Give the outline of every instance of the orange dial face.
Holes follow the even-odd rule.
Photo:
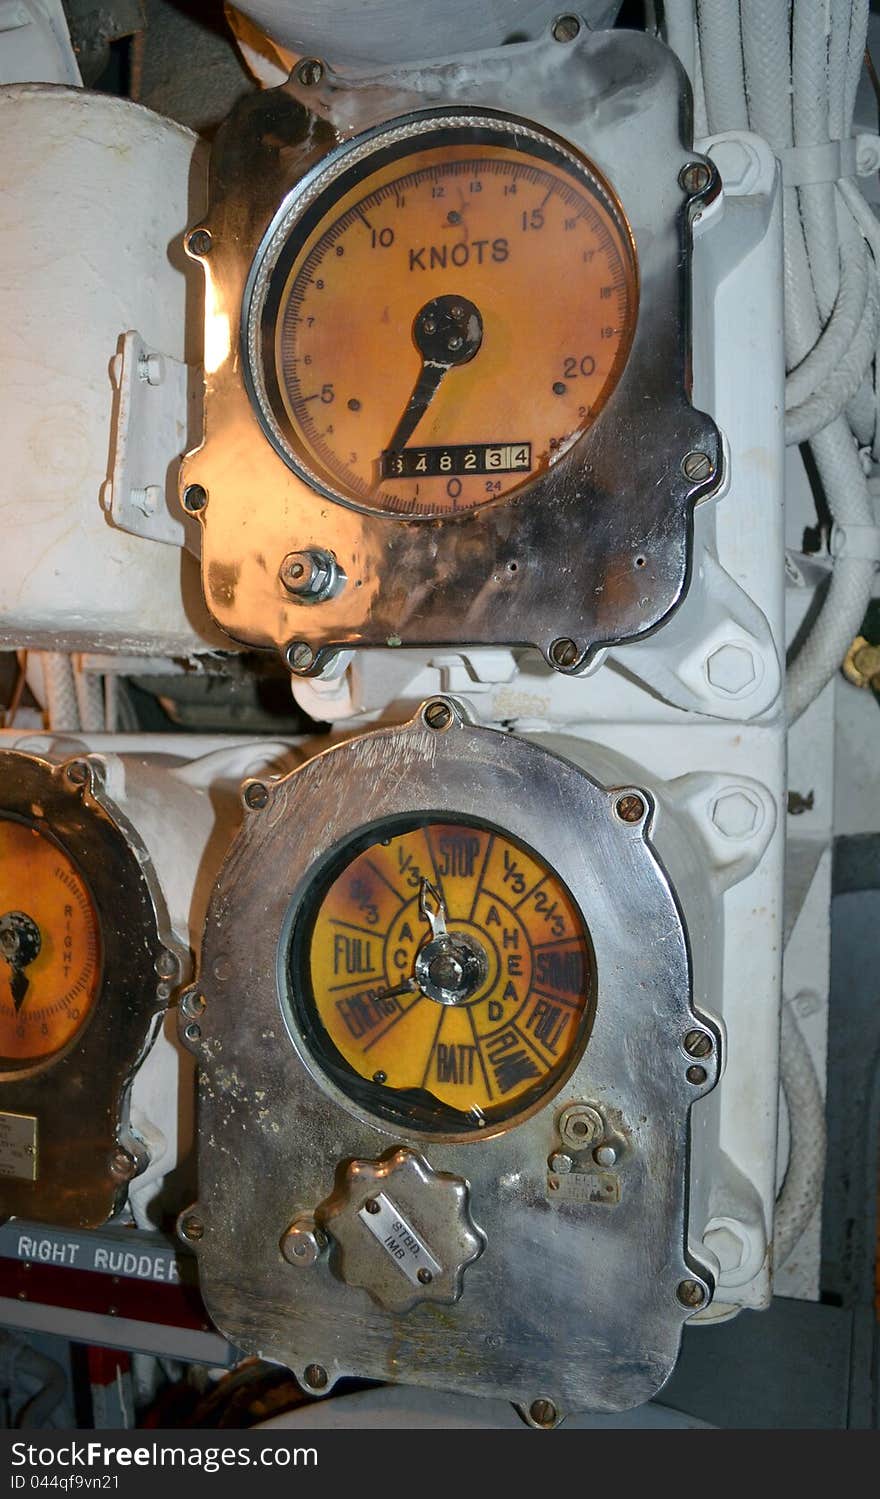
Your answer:
[[[73,862],[59,846],[32,826],[0,817],[0,1059],[20,1065],[45,1059],[66,1047],[87,1021],[98,993],[101,968],[101,948],[98,918],[90,895]]]
[[[517,134],[499,129],[442,129],[377,150],[359,168],[340,175],[295,226],[278,258],[266,300],[263,347],[266,405],[277,446],[321,488],[360,507],[409,516],[439,516],[473,509],[517,490],[558,462],[595,420],[613,390],[627,358],[636,318],[637,278],[631,235],[612,192],[588,161],[524,126]]]
[[[309,1043],[344,1088],[365,1103],[421,1129],[479,1129],[523,1112],[562,1080],[586,1039],[593,1017],[594,985],[592,949],[582,916],[564,886],[544,862],[500,832],[463,823],[431,822],[362,845],[327,887],[299,949],[295,938],[292,981]]]

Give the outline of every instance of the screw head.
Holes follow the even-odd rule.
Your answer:
[[[558,1175],[565,1175],[570,1173],[574,1164],[572,1157],[564,1152],[556,1152],[550,1156],[549,1164],[550,1169]]]
[[[539,1398],[532,1402],[529,1409],[529,1418],[536,1427],[551,1428],[557,1424],[558,1418],[558,1412],[554,1403],[546,1398]]]
[[[187,485],[184,489],[182,499],[183,507],[188,513],[197,514],[205,508],[208,497],[206,489],[200,484],[195,483]]]
[[[285,654],[287,665],[293,670],[299,672],[308,671],[315,663],[315,653],[309,644],[303,641],[295,641],[289,645]]]
[[[212,245],[212,234],[206,229],[202,228],[193,230],[189,235],[187,241],[187,250],[196,257],[204,257],[211,253]]]
[[[70,763],[66,768],[65,773],[68,780],[72,785],[81,786],[87,784],[89,777],[89,768],[87,763],[81,760],[77,760]]]
[[[132,1179],[137,1173],[137,1163],[131,1153],[122,1147],[118,1147],[112,1151],[109,1159],[108,1168],[111,1176],[118,1181],[126,1181]]]
[[[162,949],[156,958],[154,965],[157,975],[162,979],[172,979],[177,975],[179,967],[178,960],[175,954],[167,949]]]
[[[288,1263],[297,1268],[309,1268],[316,1263],[327,1242],[325,1235],[315,1225],[313,1220],[304,1218],[294,1222],[282,1238],[280,1247],[282,1255]]]
[[[318,86],[324,75],[324,64],[317,58],[306,58],[301,61],[296,70],[295,77],[300,86],[309,88]]]
[[[423,712],[423,720],[426,726],[437,732],[444,730],[452,723],[453,713],[449,704],[442,700],[437,700],[427,704]]]
[[[692,1279],[684,1279],[678,1285],[676,1291],[677,1298],[682,1305],[691,1309],[696,1309],[703,1305],[706,1300],[706,1290],[700,1282]]]
[[[617,816],[627,824],[636,824],[645,816],[646,806],[642,797],[635,793],[626,793],[618,799],[615,808]]]
[[[687,1081],[696,1086],[701,1086],[707,1081],[707,1072],[705,1068],[699,1065],[695,1065],[688,1068],[686,1072]]]
[[[262,810],[269,802],[269,791],[265,784],[259,781],[252,781],[245,787],[243,799],[247,807],[252,810]]]
[[[563,669],[569,669],[576,665],[582,654],[574,640],[565,637],[555,640],[550,646],[550,658],[554,665]]]
[[[432,1272],[425,1267],[421,1267],[417,1273],[417,1278],[420,1284],[425,1285],[431,1284],[433,1277]]]
[[[381,1210],[381,1204],[375,1199],[370,1198],[365,1201],[364,1206],[367,1212],[371,1214],[378,1214]]]
[[[552,35],[554,40],[560,43],[567,43],[575,39],[581,30],[581,20],[574,14],[565,14],[555,20],[552,27]]]
[[[197,991],[191,991],[184,995],[181,1001],[181,1009],[186,1016],[193,1017],[198,1017],[203,1013],[206,1007],[206,1000],[204,995]]]
[[[193,1043],[198,1042],[201,1038],[202,1033],[199,1025],[195,1022],[191,1022],[185,1026],[184,1035],[187,1040]]]
[[[696,195],[702,193],[708,187],[712,177],[712,170],[703,162],[695,161],[685,164],[679,175],[679,182],[683,190],[690,195]]]
[[[319,1390],[326,1388],[329,1381],[329,1377],[325,1368],[317,1363],[312,1363],[305,1368],[303,1377],[304,1381],[310,1388]]]
[[[686,1033],[683,1040],[683,1046],[688,1055],[695,1058],[704,1058],[710,1055],[713,1049],[713,1041],[711,1036],[705,1031],[694,1029]]]
[[[197,1243],[203,1238],[205,1229],[203,1222],[196,1213],[186,1215],[181,1219],[179,1230],[181,1237],[189,1243]]]
[[[695,450],[686,454],[681,465],[682,471],[687,479],[693,482],[704,482],[712,476],[713,470],[713,462],[709,455],[704,452]]]
[[[594,1151],[594,1159],[600,1166],[607,1167],[613,1166],[617,1160],[617,1151],[614,1146],[607,1144],[603,1144]]]

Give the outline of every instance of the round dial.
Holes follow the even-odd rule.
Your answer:
[[[301,1033],[320,1064],[355,1101],[415,1129],[476,1130],[521,1113],[562,1080],[586,1039],[592,1020],[595,987],[592,948],[581,914],[559,879],[541,859],[499,831],[464,823],[431,821],[360,840],[336,865],[295,930],[291,953],[291,986]]]
[[[615,386],[628,354],[636,318],[637,278],[631,235],[612,191],[587,160],[533,128],[489,118],[478,123],[423,121],[392,133],[340,159],[307,209],[293,207],[270,244],[251,316],[251,352],[259,410],[275,442],[289,462],[325,491],[361,507],[410,516],[435,516],[474,509],[522,487],[562,458],[595,419]]]
[[[49,1057],[67,1046],[88,1020],[98,992],[101,966],[101,945],[97,914],[85,883],[73,862],[59,846],[31,825],[0,817],[0,1059],[21,1066]]]

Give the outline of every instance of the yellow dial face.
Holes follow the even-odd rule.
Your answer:
[[[362,844],[332,879],[293,953],[292,989],[300,995],[300,1016],[306,1037],[321,1062],[356,1099],[419,1129],[478,1129],[524,1112],[563,1078],[584,1043],[592,1020],[594,993],[593,951],[581,914],[560,880],[542,860],[498,831],[463,823],[429,822]]]
[[[97,996],[101,969],[100,927],[92,899],[75,865],[59,846],[32,826],[0,817],[0,1059],[20,1066],[47,1058],[67,1046],[87,1021]]]
[[[495,129],[446,129],[375,152],[359,169],[341,175],[292,233],[279,258],[267,299],[263,349],[267,402],[284,452],[324,489],[359,506],[409,516],[438,516],[473,509],[515,491],[557,463],[598,416],[625,366],[636,318],[637,278],[631,235],[611,189],[585,160],[525,127],[517,135]]]

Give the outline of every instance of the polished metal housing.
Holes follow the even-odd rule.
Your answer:
[[[129,1097],[133,1075],[153,1042],[173,988],[168,976],[179,973],[183,955],[171,933],[164,902],[142,841],[116,807],[105,786],[101,757],[88,755],[58,763],[18,750],[0,751],[1,815],[38,827],[41,833],[56,841],[73,862],[91,894],[100,927],[103,958],[99,987],[88,1019],[63,1052],[0,1072],[0,1111],[36,1119],[38,1166],[33,1180],[0,1177],[0,1218],[13,1217],[74,1228],[98,1228],[123,1205],[131,1178],[148,1164],[144,1148],[130,1130]]]
[[[645,788],[603,788],[573,764],[528,741],[473,725],[453,699],[429,702],[410,723],[344,742],[273,783],[232,846],[209,907],[201,960],[199,1024],[181,1031],[200,1063],[199,1282],[213,1320],[236,1346],[290,1366],[307,1388],[327,1390],[343,1375],[408,1382],[508,1398],[524,1405],[545,1397],[560,1411],[633,1407],[653,1396],[675,1364],[683,1320],[712,1295],[711,1272],[687,1252],[688,1118],[718,1078],[720,1035],[693,1007],[688,941],[676,900],[650,841],[653,800]],[[316,878],[351,840],[400,816],[437,814],[497,825],[549,864],[568,889],[593,938],[598,989],[593,1030],[554,1092],[511,1120],[465,1134],[413,1132],[353,1099],[326,1073],[297,1023],[289,960],[293,932]],[[422,1302],[405,1313],[380,1309],[365,1289],[343,1282],[331,1251],[296,1269],[280,1248],[292,1222],[313,1218],[353,1162],[377,1162],[396,1150],[417,1151],[428,1167],[467,1184],[473,1225],[486,1239],[454,1306]],[[697,1074],[682,1039],[699,1026],[709,1037]],[[418,1223],[414,1195],[404,1215]],[[642,813],[629,821],[636,796]]]
[[[623,32],[590,33],[583,27],[570,41],[545,37],[464,58],[378,70],[301,64],[283,87],[243,98],[213,146],[208,215],[189,232],[188,251],[203,263],[206,279],[205,440],[183,460],[180,492],[199,486],[203,585],[208,606],[221,627],[241,642],[280,650],[295,671],[319,673],[337,651],[359,645],[520,644],[537,646],[558,670],[581,672],[600,646],[635,638],[656,628],[681,600],[689,578],[693,505],[721,483],[721,442],[716,427],[688,398],[691,217],[718,189],[717,175],[690,150],[686,80],[673,54],[649,35]],[[292,466],[261,399],[257,333],[266,276],[281,240],[327,175],[354,158],[369,162],[373,142],[390,129],[418,137],[427,120],[496,120],[556,138],[562,149],[589,158],[616,193],[629,223],[639,269],[640,303],[633,343],[620,380],[594,424],[544,476],[476,511],[438,520],[369,513],[327,494]],[[279,571],[286,555],[306,549],[331,552],[346,584],[308,608],[285,587]]]

